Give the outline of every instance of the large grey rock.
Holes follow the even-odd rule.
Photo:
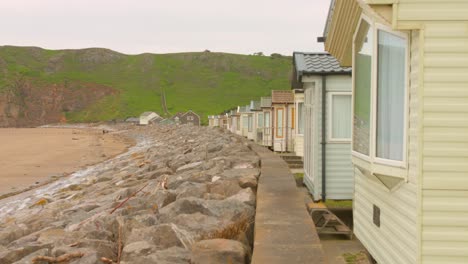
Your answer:
[[[124,261],[129,260],[129,261],[133,258],[137,256],[142,256],[147,255],[152,252],[151,251],[155,249],[155,248],[154,244],[152,244],[146,241],[136,241],[138,242],[133,242],[124,246],[122,253],[122,260]]]
[[[206,184],[200,183],[189,182],[185,182],[180,185],[175,191],[177,194],[177,199],[180,199],[189,197],[193,197],[202,198],[204,194],[208,192],[208,188]]]
[[[253,207],[248,205],[243,202],[234,199],[230,200],[229,199],[221,200],[207,200],[196,198],[183,198],[160,210],[160,220],[163,222],[168,222],[175,218],[177,215],[184,214],[190,214],[199,213],[210,216],[213,216],[223,220],[231,221],[242,215],[246,216],[250,216],[254,215],[255,211]]]
[[[254,193],[251,188],[246,188],[244,189],[243,189],[236,194],[228,198],[228,200],[235,200],[246,204],[250,206],[255,206],[256,202],[256,197]]]
[[[256,188],[257,186],[257,179],[255,176],[251,175],[247,175],[240,178],[239,178],[238,182],[240,186],[240,187],[245,188]]]
[[[151,264],[190,264],[190,251],[186,249],[179,247],[172,247],[170,248],[156,251],[145,256],[136,256],[129,259],[123,258],[120,264],[134,264],[138,263]]]
[[[240,178],[246,176],[253,176],[256,178],[258,178],[260,174],[260,169],[256,168],[246,168],[244,169],[233,169],[227,170],[222,173],[222,177],[223,176],[227,178]]]
[[[198,161],[196,162],[190,163],[180,167],[176,169],[176,172],[179,173],[190,170],[192,170],[202,165],[203,162],[202,161]]]
[[[206,215],[199,213],[192,214],[181,214],[175,217],[172,222],[178,226],[190,232],[194,233],[197,237],[208,234],[218,229],[226,224],[223,221],[216,217]]]
[[[32,263],[32,259],[36,257],[37,256],[49,256],[49,251],[51,251],[47,248],[45,248],[34,252],[26,256],[20,260],[13,263],[14,264],[30,264]]]
[[[9,249],[5,250],[7,251],[0,252],[0,263],[12,263],[20,260],[32,253],[45,248],[49,248],[52,246],[49,244],[33,243],[30,243],[23,245],[20,247]]]
[[[233,195],[237,193],[242,189],[236,179],[227,179],[225,180],[218,180],[214,182],[209,185],[209,192],[212,193],[222,195],[225,197],[228,197]]]
[[[217,152],[223,149],[223,144],[221,143],[211,143],[209,144],[208,144],[207,148],[207,152],[210,153]]]
[[[192,234],[185,230],[175,225],[175,224],[170,223],[168,224],[162,224],[155,226],[132,230],[132,232],[128,236],[125,241],[126,244],[129,244],[140,241],[146,241],[154,245],[159,249],[163,249],[176,246],[179,247],[189,248],[194,241]]]
[[[214,239],[210,240],[203,240],[196,243],[192,246],[191,264],[218,264],[222,263],[243,264],[249,263],[249,258],[248,251],[245,246],[241,243],[237,241],[233,240],[221,239]]]

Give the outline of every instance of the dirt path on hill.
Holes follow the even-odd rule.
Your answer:
[[[85,166],[97,163],[107,159],[125,151],[131,144],[130,142],[110,133],[103,134],[102,130],[88,129],[54,128],[0,128],[0,195],[21,190],[33,185],[37,185],[55,178],[57,178],[75,171]]]

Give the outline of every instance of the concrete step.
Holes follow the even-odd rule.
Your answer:
[[[298,160],[289,160],[285,162],[288,164],[301,164],[302,166],[303,162],[302,160],[296,161]]]
[[[303,165],[302,164],[298,165],[296,164],[292,165],[292,164],[287,166],[292,169],[302,169],[303,167]]]
[[[302,157],[296,156],[282,156],[280,157],[286,161],[293,160],[298,160],[302,161]]]

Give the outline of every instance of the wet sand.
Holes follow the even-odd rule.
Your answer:
[[[55,179],[78,170],[86,166],[94,164],[110,158],[123,152],[130,146],[130,142],[114,135],[110,133],[102,134],[102,130],[84,129],[56,128],[2,128],[0,131],[0,195],[17,191]]]

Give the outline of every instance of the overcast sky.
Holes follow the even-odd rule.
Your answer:
[[[249,54],[260,51],[268,55],[274,52],[289,55],[294,51],[323,51],[323,43],[316,43],[316,38],[322,34],[330,0],[114,0],[0,0],[0,45],[37,46],[50,49],[69,49],[93,47],[103,47],[129,54],[135,54],[147,52],[156,53],[165,53],[208,50],[223,52]]]

